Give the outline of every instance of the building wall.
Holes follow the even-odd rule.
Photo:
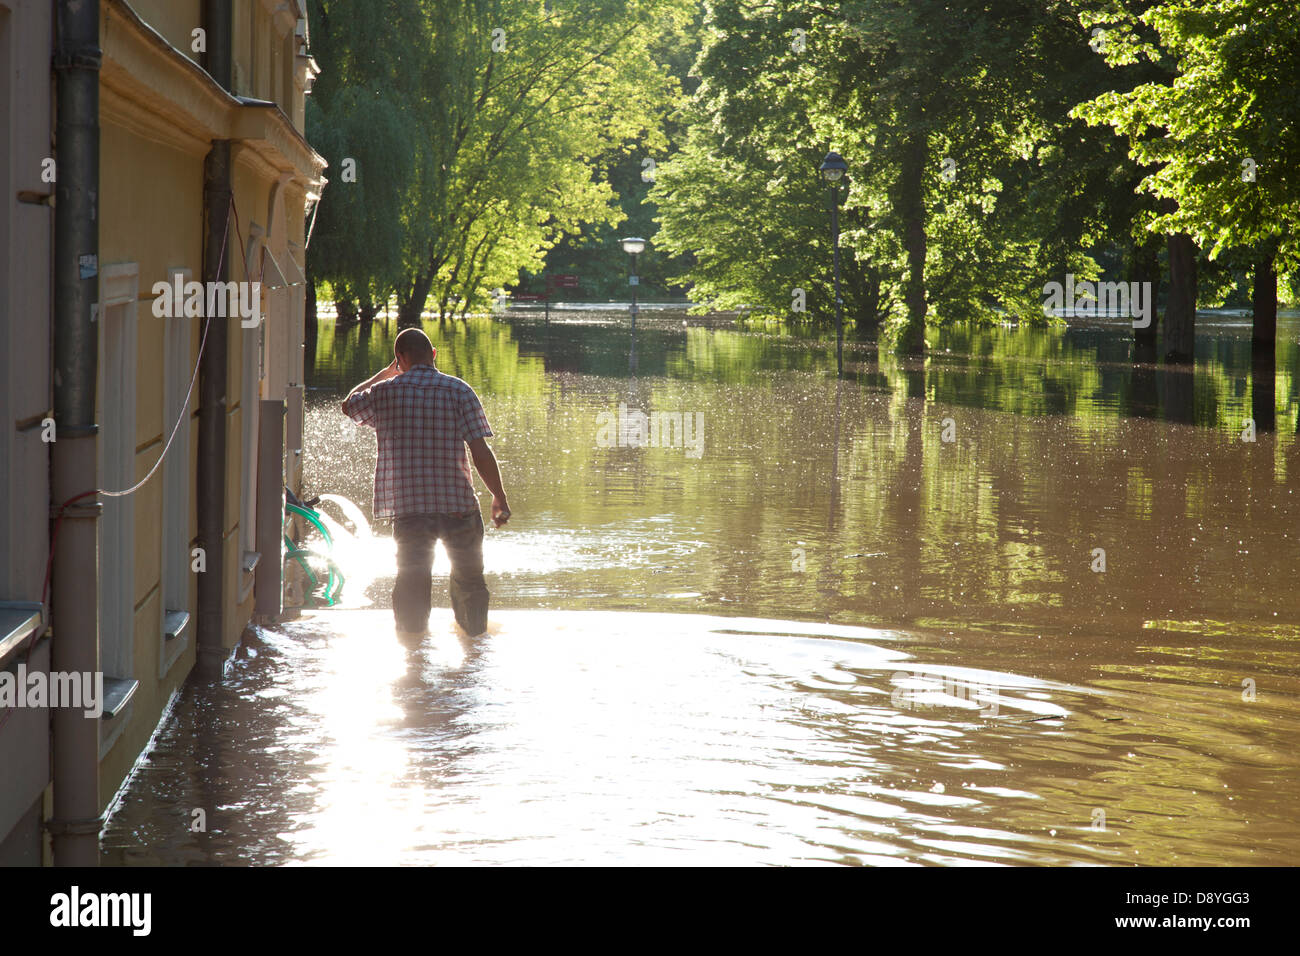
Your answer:
[[[175,48],[197,63],[202,63],[202,54],[193,51],[193,31],[202,26],[202,0],[130,0],[132,7],[141,18],[160,34]],[[233,0],[236,6],[250,0]]]
[[[122,521],[100,520],[100,555],[84,554],[85,573],[121,599],[121,626],[100,616],[100,658],[106,675],[140,682],[128,707],[100,724],[99,795],[106,809],[164,715],[167,702],[196,665],[197,581],[188,557],[197,535],[198,390],[182,401],[200,352],[201,319],[153,315],[154,285],[181,273],[184,279],[203,280],[204,162],[214,140],[233,141],[235,209],[229,235],[230,279],[270,281],[263,298],[264,329],[246,329],[234,315],[229,324],[225,538],[220,554],[207,556],[207,571],[225,578],[224,646],[236,646],[254,611],[253,575],[242,569],[251,536],[248,450],[256,451],[258,400],[301,395],[303,289],[286,283],[300,278],[306,206],[322,186],[324,162],[302,140],[303,94],[310,75],[305,57],[295,57],[294,30],[306,7],[300,0],[234,0],[234,48],[243,94],[280,102],[282,112],[238,103],[207,76],[191,43],[201,16],[201,0],[101,0],[100,128],[98,446],[121,470],[99,486],[114,491],[145,478],[158,460],[178,419],[186,423],[156,474],[130,497],[103,499]],[[42,160],[52,156],[54,5],[44,0],[0,0],[0,426],[0,601],[41,601],[49,543],[49,450],[40,426],[51,406],[53,208],[41,199],[55,188],[41,179]],[[49,854],[40,823],[51,811],[49,713],[21,707],[0,718],[0,864],[38,862]],[[188,611],[188,633],[170,642],[163,635],[167,611]],[[28,667],[49,670],[49,637],[29,649]],[[281,265],[263,271],[262,245]]]
[[[51,408],[50,366],[51,307],[50,276],[53,234],[53,206],[19,201],[19,192],[52,196],[54,184],[42,182],[42,162],[52,155],[52,110],[49,75],[52,35],[51,16],[43,3],[0,0],[0,205],[0,395],[0,448],[5,467],[0,470],[0,599],[39,601],[44,577],[44,561],[31,561],[31,554],[44,554],[48,546],[48,446],[37,427],[19,431],[13,425]]]
[[[176,420],[164,414],[164,345],[168,323],[187,323],[191,327],[187,377],[196,363],[202,330],[199,318],[160,318],[153,315],[154,283],[169,281],[178,270],[198,279],[202,274],[203,172],[204,150],[197,144],[162,143],[134,130],[131,111],[120,105],[101,114],[100,167],[100,262],[104,274],[116,266],[133,265],[137,270],[135,382],[116,382],[107,368],[99,378],[100,401],[109,390],[132,388],[135,396],[134,481],[142,480],[156,463]],[[132,638],[131,673],[107,675],[137,679],[141,682],[126,712],[102,725],[101,797],[107,803],[147,742],[168,699],[188,675],[195,661],[196,585],[190,584],[186,607],[192,619],[185,648],[164,675],[159,674],[163,645],[163,548],[164,468],[184,466],[192,488],[197,455],[197,394],[188,405],[190,440],[182,447],[172,446],[162,467],[130,498],[133,511]],[[198,523],[193,493],[186,510],[191,541]]]
[[[51,285],[53,213],[51,205],[18,199],[21,192],[29,199],[53,192],[54,184],[42,181],[42,160],[51,156],[52,120],[50,64],[53,36],[51,4],[29,0],[0,0],[0,600],[40,602],[49,542],[49,444],[43,441],[39,423],[51,406]],[[0,854],[0,866],[40,862],[42,843],[40,804],[50,778],[50,737],[48,713],[20,708],[7,714],[0,708]],[[29,670],[49,670],[49,642],[46,638],[35,645],[25,663]],[[16,652],[0,665],[16,668]],[[35,425],[19,430],[17,423],[26,421]]]
[[[293,3],[282,0],[245,0],[236,3],[233,84],[235,94],[276,102],[292,120],[294,64],[292,38],[298,15]]]
[[[227,605],[222,643],[233,650],[251,619],[254,605],[253,574],[244,568],[255,539],[249,517],[253,512],[258,400],[284,396],[287,384],[301,382],[301,326],[291,327],[288,299],[303,290],[265,288],[275,270],[259,255],[263,243],[283,262],[289,235],[303,236],[308,180],[316,179],[323,164],[309,150],[289,158],[274,147],[284,136],[252,124],[257,140],[241,140],[241,106],[213,93],[207,75],[176,66],[176,52],[190,56],[189,33],[199,22],[199,3],[139,2],[131,7],[173,45],[177,52],[149,46],[112,19],[117,3],[104,0],[103,38],[106,60],[114,65],[101,121],[101,261],[107,268],[132,262],[138,269],[134,455],[137,481],[152,468],[176,420],[165,412],[165,323],[191,323],[187,376],[192,375],[202,335],[200,318],[156,318],[152,313],[154,283],[168,281],[178,269],[201,281],[204,225],[204,159],[214,139],[233,139],[235,213],[228,226],[228,277],[234,281],[263,281],[262,326],[247,329],[236,315],[228,318],[224,542],[221,555],[207,555],[207,573],[222,574]],[[187,448],[173,448],[163,469],[134,496],[133,674],[141,683],[128,709],[104,727],[99,792],[107,805],[149,740],[168,701],[195,664],[197,578],[189,573],[186,608],[191,616],[188,644],[168,667],[162,667],[165,581],[175,568],[165,564],[163,474],[179,451],[192,491],[198,476],[198,388],[188,404],[191,424]],[[233,39],[238,77],[240,58],[258,80],[261,98],[274,88],[269,68],[279,47],[290,54],[297,4],[276,3],[277,18],[258,0],[236,0]],[[273,195],[284,180],[297,183],[292,206],[287,189],[278,189],[277,224],[268,222]],[[195,543],[198,517],[193,493],[187,511],[188,544]],[[303,91],[286,74],[287,87],[301,100]],[[288,115],[302,115],[301,104],[290,101]]]

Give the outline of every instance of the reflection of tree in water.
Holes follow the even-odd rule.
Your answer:
[[[1132,339],[1123,326],[1013,329],[951,326],[938,330],[938,343],[924,366],[903,362],[868,343],[850,343],[846,358],[849,376],[867,386],[895,389],[948,405],[1090,419],[1126,414],[1236,431],[1249,416],[1265,431],[1278,397],[1272,378],[1253,360],[1248,329],[1201,335],[1194,375],[1184,367],[1134,362]],[[682,324],[684,314],[646,314],[637,324],[635,348],[631,347],[628,316],[584,313],[545,323],[533,316],[425,324],[439,349],[438,367],[470,382],[481,393],[544,394],[546,376],[565,373],[616,378],[625,376],[740,385],[767,371],[824,370],[834,342],[791,337],[777,327],[760,333]],[[309,385],[347,389],[391,360],[392,323],[333,326],[335,334],[320,340],[307,376]],[[1288,389],[1281,411],[1289,435],[1300,423],[1300,348],[1285,334],[1277,343],[1277,368],[1287,368]]]
[[[1240,489],[1243,446],[1236,439],[1255,402],[1267,403],[1268,377],[1251,382],[1248,339],[1224,344],[1205,335],[1194,376],[1185,369],[1131,364],[1126,329],[950,329],[925,362],[907,361],[858,343],[846,352],[846,375],[832,384],[833,343],[699,327],[647,316],[633,338],[625,314],[598,324],[532,321],[447,323],[439,366],[468,380],[483,396],[505,456],[525,493],[557,528],[663,528],[665,546],[685,535],[687,559],[652,568],[612,565],[586,593],[645,595],[672,589],[701,592],[705,601],[743,602],[748,609],[893,621],[932,617],[1059,623],[1061,608],[1079,606],[1078,622],[1103,623],[1110,603],[1119,611],[1146,606],[1130,575],[1094,576],[1088,569],[1089,541],[1129,567],[1185,567],[1187,545],[1164,547],[1152,532],[1155,496],[1174,494],[1186,511],[1167,515],[1171,534],[1196,535],[1191,522],[1236,503],[1225,489]],[[699,461],[670,449],[594,448],[595,415],[623,402],[639,410],[702,411],[706,418],[706,452]],[[1279,344],[1286,472],[1295,475],[1296,347],[1285,336]],[[359,339],[344,339],[345,354],[327,354],[331,337],[322,336],[319,381],[342,379],[339,390],[362,377],[327,371],[356,363],[365,376],[380,366],[358,361]],[[1198,588],[1217,601],[1233,591],[1228,571],[1209,566]],[[1235,541],[1215,532],[1197,535],[1206,555],[1235,555]],[[808,576],[790,573],[791,547],[806,546]],[[940,444],[940,421],[947,416],[958,422],[957,445]],[[390,331],[376,324],[368,349],[390,350]],[[1254,485],[1252,495],[1277,505],[1277,482]],[[327,389],[314,392],[322,414],[335,415]],[[328,427],[313,439],[346,452]],[[358,483],[357,499],[367,497],[368,471]],[[1255,518],[1237,515],[1245,533]],[[1253,566],[1263,550],[1242,558]]]

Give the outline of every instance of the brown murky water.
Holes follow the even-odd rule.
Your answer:
[[[496,611],[489,636],[462,642],[435,611],[435,633],[414,650],[397,644],[386,609],[394,558],[386,527],[339,534],[336,556],[347,578],[341,608],[313,610],[249,643],[225,686],[187,689],[101,837],[106,863],[898,863],[1292,864],[1300,861],[1300,523],[1300,354],[1295,317],[1282,320],[1276,374],[1252,378],[1241,320],[1205,317],[1195,375],[1131,368],[1123,329],[948,331],[923,366],[852,348],[840,382],[824,342],[643,312],[634,346],[623,315],[555,312],[549,326],[532,317],[430,329],[443,368],[477,387],[492,422],[515,517],[484,544]],[[367,517],[374,439],[337,412],[338,395],[386,363],[392,328],[320,334],[310,401],[306,487],[356,501]],[[688,426],[655,445],[619,444],[619,411],[681,414]],[[193,809],[206,810],[208,831],[191,832]],[[321,507],[343,525],[347,513],[330,500]]]

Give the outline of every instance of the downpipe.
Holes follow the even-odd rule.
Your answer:
[[[56,185],[54,275],[53,385],[56,431],[51,464],[51,500],[53,507],[99,485],[95,411],[98,355],[98,327],[93,312],[98,299],[99,85],[102,52],[99,47],[99,3],[82,0],[57,0],[56,51],[52,65],[56,81]],[[52,569],[52,669],[66,673],[99,673],[99,518],[103,507],[92,494],[62,510]],[[45,822],[52,837],[55,866],[98,866],[98,836],[102,823],[99,795],[99,718],[88,718],[80,708],[61,707],[53,710],[53,817]]]

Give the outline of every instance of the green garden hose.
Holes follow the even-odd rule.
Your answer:
[[[336,603],[344,582],[344,577],[332,558],[304,549],[294,548],[286,535],[286,543],[290,548],[290,555],[296,558],[303,566],[312,582],[313,588],[317,585],[317,580],[305,562],[306,556],[318,557],[327,564],[328,576],[325,591],[327,606],[332,606]],[[331,551],[333,547],[333,538],[314,512],[286,502],[285,512],[301,516],[313,525],[320,533]]]

